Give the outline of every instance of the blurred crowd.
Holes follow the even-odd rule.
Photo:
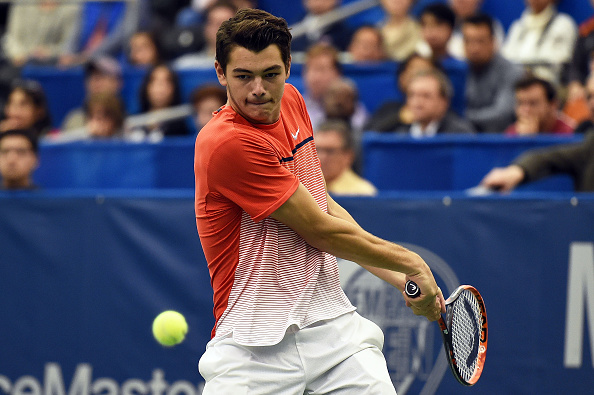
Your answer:
[[[570,135],[588,133],[594,126],[594,16],[578,25],[572,17],[557,10],[557,0],[525,0],[525,10],[506,30],[497,16],[482,12],[482,0],[445,0],[426,3],[415,15],[411,12],[417,0],[380,0],[381,16],[375,21],[354,26],[338,16],[343,5],[340,0],[302,0],[304,13],[293,29],[293,63],[301,63],[302,91],[316,136],[320,159],[331,193],[375,195],[375,187],[360,177],[360,143],[364,134],[370,131],[429,138],[438,134],[500,134],[508,137],[543,134]],[[0,171],[5,189],[9,178],[2,170],[7,156],[16,157],[26,149],[36,157],[38,139],[87,140],[113,138],[135,141],[159,142],[168,136],[194,136],[226,101],[225,89],[213,82],[194,87],[189,99],[181,97],[179,71],[214,67],[216,32],[220,24],[245,7],[259,8],[258,0],[158,0],[73,2],[65,0],[42,0],[0,4],[1,53],[0,66],[0,134]],[[22,68],[32,65],[63,69],[78,67],[84,68],[85,99],[71,110],[58,127],[52,120],[46,95],[40,82],[22,78]],[[395,89],[402,94],[400,100],[389,100],[371,111],[359,97],[366,88],[344,74],[344,64],[370,65],[396,63]],[[122,100],[123,70],[128,66],[146,71],[138,96],[138,107],[142,114],[156,114],[149,122],[128,124],[130,114]],[[466,72],[462,109],[451,106],[455,94],[449,71],[452,67]],[[163,110],[189,104],[190,116],[169,116]],[[18,148],[2,148],[6,144],[21,140]],[[37,165],[36,161],[28,161],[29,174]],[[30,179],[13,185],[32,185]]]

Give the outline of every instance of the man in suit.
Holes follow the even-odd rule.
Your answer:
[[[450,103],[453,93],[453,89],[449,80],[443,73],[437,70],[428,70],[420,72],[413,76],[407,88],[407,105],[412,114],[412,124],[395,130],[399,132],[407,132],[413,137],[431,137],[437,134],[450,133],[462,133],[467,134],[474,133],[475,129],[469,121],[459,116],[450,109]]]

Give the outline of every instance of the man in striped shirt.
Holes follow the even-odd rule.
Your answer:
[[[227,90],[227,104],[219,109],[198,135],[195,148],[196,197],[195,202],[197,227],[208,264],[214,293],[215,326],[206,351],[200,360],[199,369],[206,382],[203,394],[297,394],[310,393],[395,394],[382,353],[383,335],[377,325],[359,316],[340,287],[336,256],[357,262],[402,291],[407,279],[415,281],[423,291],[421,298],[405,300],[415,313],[434,321],[445,308],[445,302],[428,266],[419,256],[400,246],[375,237],[359,227],[352,217],[327,194],[313,139],[312,126],[302,97],[294,87],[286,82],[290,72],[290,33],[285,21],[260,10],[246,9],[222,24],[217,34],[215,67],[219,81]]]

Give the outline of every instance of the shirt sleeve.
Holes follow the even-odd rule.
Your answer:
[[[281,158],[274,148],[266,139],[253,135],[239,135],[222,142],[213,153],[207,170],[210,190],[216,191],[242,208],[253,220],[257,222],[267,217],[285,202],[295,191],[299,184],[298,178],[281,164]]]

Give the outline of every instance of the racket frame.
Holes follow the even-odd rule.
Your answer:
[[[452,293],[445,302],[446,306],[445,320],[442,314],[438,321],[449,366],[454,376],[460,384],[467,386],[472,386],[478,381],[483,371],[486,355],[488,340],[488,325],[486,311],[484,301],[477,289],[469,285],[460,285]],[[451,330],[453,317],[453,310],[451,306],[465,290],[470,291],[477,300],[481,316],[479,346],[476,367],[472,375],[468,381],[464,379],[458,370],[457,366],[457,362],[453,351]],[[420,296],[421,292],[417,285],[409,279],[405,286],[405,293],[411,298],[415,298]]]

